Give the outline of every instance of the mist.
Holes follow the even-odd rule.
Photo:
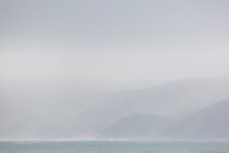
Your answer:
[[[228,118],[226,113],[229,109],[226,103],[229,98],[229,62],[228,57],[229,41],[229,2],[225,0],[218,1],[214,0],[171,1],[167,0],[118,0],[114,1],[108,0],[90,0],[86,1],[80,0],[44,0],[20,0],[0,0],[0,130],[0,140],[6,140],[13,139],[17,140],[26,139],[229,139],[227,124]],[[202,132],[206,128],[202,123],[214,126],[206,133]],[[195,127],[189,129],[184,124],[190,125],[195,123]],[[214,116],[215,122],[207,121]],[[226,119],[220,123],[215,120]]]

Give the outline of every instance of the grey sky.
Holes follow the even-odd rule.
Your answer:
[[[229,76],[228,64],[229,34],[229,2],[225,0],[176,0],[172,1],[166,0],[74,0],[57,1],[51,0],[23,0],[19,1],[15,0],[1,0],[1,8],[0,14],[1,24],[0,32],[1,48],[0,57],[2,78],[35,77],[81,77],[98,78],[116,80],[146,80],[177,79],[187,77],[204,77]]]
[[[229,42],[229,0],[224,0],[0,0],[0,139],[52,138],[71,137],[78,138],[92,136],[109,124],[111,121],[132,113],[147,113],[163,115],[170,114],[177,116],[181,113],[188,113],[203,106],[228,98],[228,79],[186,79],[160,86],[153,87],[153,85],[184,78],[203,77],[224,77],[229,76]]]

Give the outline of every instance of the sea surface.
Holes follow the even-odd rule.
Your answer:
[[[229,153],[229,141],[0,141],[0,153]]]

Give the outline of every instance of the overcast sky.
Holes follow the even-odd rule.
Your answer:
[[[1,79],[17,78],[54,77],[98,78],[112,80],[165,80],[178,79],[188,77],[216,77],[229,75],[229,42],[229,0],[115,0],[8,0],[0,0],[0,57]]]

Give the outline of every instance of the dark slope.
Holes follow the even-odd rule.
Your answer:
[[[171,120],[168,119],[160,116],[147,114],[134,114],[121,118],[106,128],[100,133],[99,138],[104,139],[157,139],[161,138],[162,132],[171,124]]]
[[[213,103],[222,99],[229,98],[229,80],[228,78],[221,79],[185,79],[165,84],[142,90],[128,91],[118,93],[108,98],[104,102],[85,112],[76,118],[75,125],[75,132],[72,133],[78,135],[85,133],[92,135],[96,135],[98,132],[107,127],[112,123],[121,117],[136,113],[155,114],[166,116],[167,115],[174,114],[187,111],[196,110],[202,107],[207,106]]]
[[[179,124],[174,127],[169,131],[172,138],[185,139],[229,139],[229,100],[224,100],[217,103],[199,111],[183,119]]]

